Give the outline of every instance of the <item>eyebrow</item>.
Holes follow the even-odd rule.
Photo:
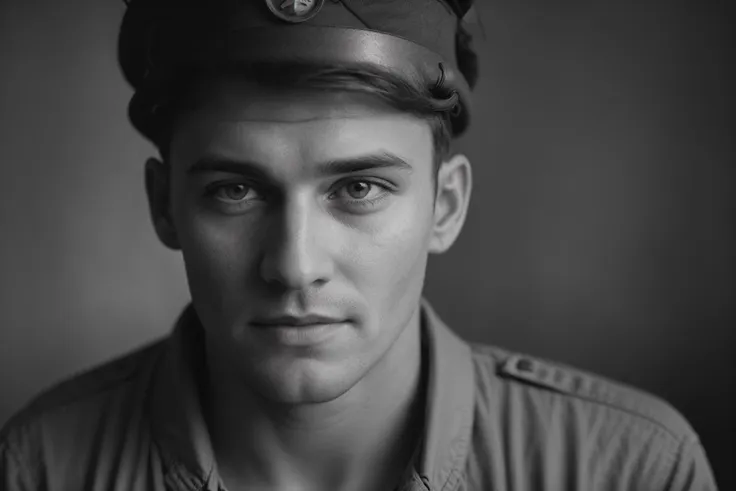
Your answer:
[[[413,168],[406,160],[390,152],[379,152],[381,153],[363,155],[341,159],[330,160],[317,164],[315,174],[321,177],[340,175],[375,169],[395,169],[406,172],[412,172]],[[236,160],[215,156],[206,156],[196,161],[188,170],[188,174],[198,174],[217,171],[244,175],[262,180],[271,180],[268,166],[257,162]]]

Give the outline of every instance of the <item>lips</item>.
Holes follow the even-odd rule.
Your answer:
[[[255,318],[251,323],[254,327],[308,327],[308,326],[345,323],[347,319],[313,314],[303,316],[281,315]]]
[[[314,351],[320,346],[332,346],[334,341],[345,338],[340,333],[348,333],[349,319],[315,314],[301,316],[281,315],[254,318],[250,323],[257,338],[263,340],[266,346],[285,348],[309,348],[310,357],[314,355]]]

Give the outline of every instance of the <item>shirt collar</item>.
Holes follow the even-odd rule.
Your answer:
[[[473,418],[475,382],[471,351],[468,344],[447,327],[424,297],[421,302],[423,334],[427,336],[430,358],[423,455],[418,470],[422,476],[428,476],[432,491],[444,489],[456,489],[457,484],[464,474],[465,466],[469,448]]]
[[[150,409],[153,436],[162,453],[166,481],[176,489],[195,490],[217,490],[214,455],[200,405],[199,389],[204,368],[202,355],[203,337],[196,313],[191,303],[181,314],[171,335],[168,339],[151,388]],[[423,447],[410,483],[405,483],[404,489],[422,489],[426,482],[432,491],[455,489],[464,472],[470,441],[473,416],[474,375],[470,347],[444,324],[425,298],[420,303],[423,340],[427,343],[429,359]]]
[[[179,318],[171,335],[167,340],[150,389],[150,410],[153,437],[159,447],[164,465],[165,479],[171,488],[177,490],[216,490],[214,453],[200,403],[199,389],[202,375],[204,371],[203,338],[200,322],[192,304],[188,304]]]

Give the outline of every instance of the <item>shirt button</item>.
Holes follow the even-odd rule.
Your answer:
[[[533,372],[534,365],[531,359],[525,358],[521,358],[516,362],[516,367],[519,372],[524,372],[529,373]]]

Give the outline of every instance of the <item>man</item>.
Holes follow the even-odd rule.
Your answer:
[[[441,0],[230,0],[133,0],[128,7],[119,38],[120,65],[136,91],[129,109],[134,126],[159,147],[161,158],[146,162],[146,184],[155,231],[166,246],[183,253],[192,299],[170,337],[68,381],[44,393],[12,419],[0,433],[0,481],[6,490],[415,490],[448,491],[525,490],[715,490],[715,484],[702,446],[686,421],[669,405],[651,396],[572,369],[461,340],[446,327],[421,296],[428,254],[445,252],[461,232],[470,198],[472,169],[466,157],[449,153],[449,140],[467,128],[477,64],[461,22],[472,2]]]

